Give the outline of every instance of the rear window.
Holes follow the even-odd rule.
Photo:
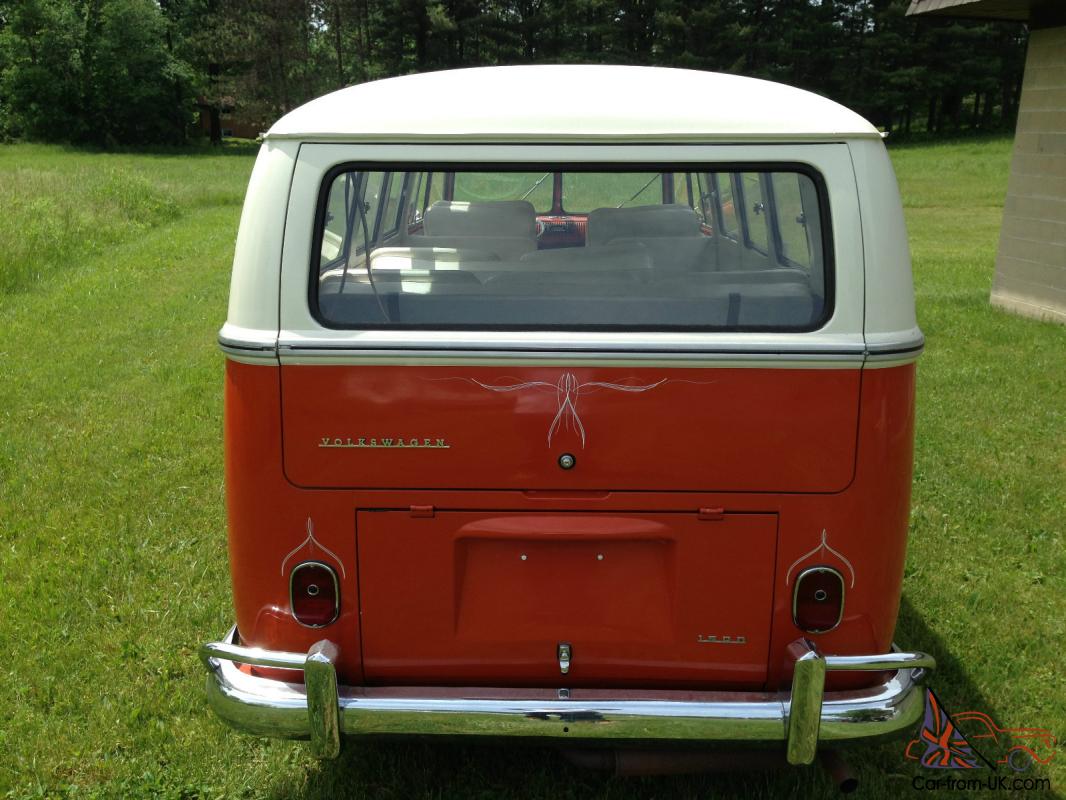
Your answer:
[[[544,165],[468,170],[406,167],[364,169],[350,165],[334,168],[324,179],[318,202],[309,300],[316,316],[325,326],[343,328],[798,331],[819,328],[831,309],[831,252],[826,197],[820,176],[806,168],[788,165],[730,170],[725,166],[592,170]]]

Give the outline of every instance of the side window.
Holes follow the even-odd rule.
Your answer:
[[[769,240],[768,211],[762,186],[762,177],[760,173],[742,173],[741,177],[744,206],[743,210],[746,233],[746,245],[765,255],[769,255]]]
[[[326,205],[322,243],[319,257],[320,267],[324,267],[347,254],[351,262],[351,256],[364,250],[366,246],[363,223],[365,218],[366,234],[374,241],[383,180],[386,174],[381,172],[363,173],[348,172],[337,177],[331,185]],[[360,217],[360,195],[364,198],[361,205],[365,217]]]
[[[776,214],[780,237],[780,252],[782,259],[790,266],[798,266],[810,270],[812,258],[808,219],[804,211],[800,184],[801,176],[797,173],[773,173],[771,177]]]
[[[427,174],[422,172],[409,175],[406,217],[408,225],[420,222],[424,213],[424,198]]]
[[[427,175],[427,182],[425,198],[422,204],[423,212],[436,202],[444,199],[445,179],[445,173],[439,172],[434,172]]]
[[[735,241],[739,240],[739,226],[732,183],[730,174],[713,173],[714,194],[717,200],[719,214],[721,219],[721,231],[723,235]]]
[[[672,173],[673,196],[672,201],[675,204],[684,205],[695,208],[692,197],[688,173]]]
[[[365,179],[363,197],[363,206],[365,217],[366,229],[371,241],[375,241],[375,231],[380,208],[384,177],[386,173],[380,172],[363,173]],[[352,253],[365,249],[367,242],[364,236],[364,229],[359,219],[357,209],[354,217]]]
[[[707,183],[707,173],[689,173],[687,177],[691,188],[694,209],[701,223],[713,229],[717,227],[714,218],[713,196],[709,191]]]
[[[382,212],[380,226],[380,232],[377,238],[379,243],[392,236],[398,231],[401,200],[407,173],[399,172],[388,173],[389,178],[388,189]]]
[[[347,173],[335,180],[331,187],[325,212],[323,238],[320,253],[320,267],[324,266],[338,258],[342,254],[348,227],[348,215],[356,186],[355,173]]]

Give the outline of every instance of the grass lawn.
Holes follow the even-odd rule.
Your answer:
[[[4,645],[0,701],[0,796],[322,797],[759,797],[828,795],[831,785],[817,767],[772,773],[621,779],[573,769],[548,750],[433,743],[353,743],[337,763],[317,764],[302,745],[236,735],[211,717],[203,702],[203,671],[194,653],[201,640],[223,634],[231,619],[225,544],[221,451],[222,359],[213,341],[225,314],[229,263],[251,157],[244,155],[104,155],[17,144],[0,148],[0,505],[0,640]],[[984,710],[1006,727],[1040,726],[1066,739],[1066,688],[1061,651],[1066,639],[1066,523],[1066,328],[1001,314],[987,304],[1009,161],[1009,139],[902,147],[893,152],[907,207],[917,284],[919,318],[929,342],[919,370],[918,440],[912,532],[898,642],[933,652],[941,666],[931,683],[950,710]],[[895,743],[858,750],[852,757],[866,798],[909,797],[915,769]],[[1047,773],[1060,790],[1066,786],[1066,754]]]

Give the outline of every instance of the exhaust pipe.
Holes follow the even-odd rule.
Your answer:
[[[567,749],[560,752],[570,763],[583,768],[609,771],[618,776],[642,776],[696,773],[714,771],[736,771],[773,769],[787,766],[782,754],[771,752],[749,751],[732,752],[724,751],[678,750],[585,749]]]
[[[858,778],[837,750],[820,750],[819,755],[819,761],[821,765],[829,775],[842,794],[850,794],[858,788]]]

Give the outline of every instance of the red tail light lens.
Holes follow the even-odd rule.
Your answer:
[[[310,627],[320,627],[330,624],[337,618],[339,611],[339,587],[335,571],[327,565],[319,562],[304,562],[294,567],[290,577],[290,604],[293,615],[300,624]]]
[[[841,620],[844,606],[844,581],[839,572],[829,567],[813,567],[802,572],[796,580],[793,602],[793,616],[796,627],[810,633],[824,633],[836,627]]]

